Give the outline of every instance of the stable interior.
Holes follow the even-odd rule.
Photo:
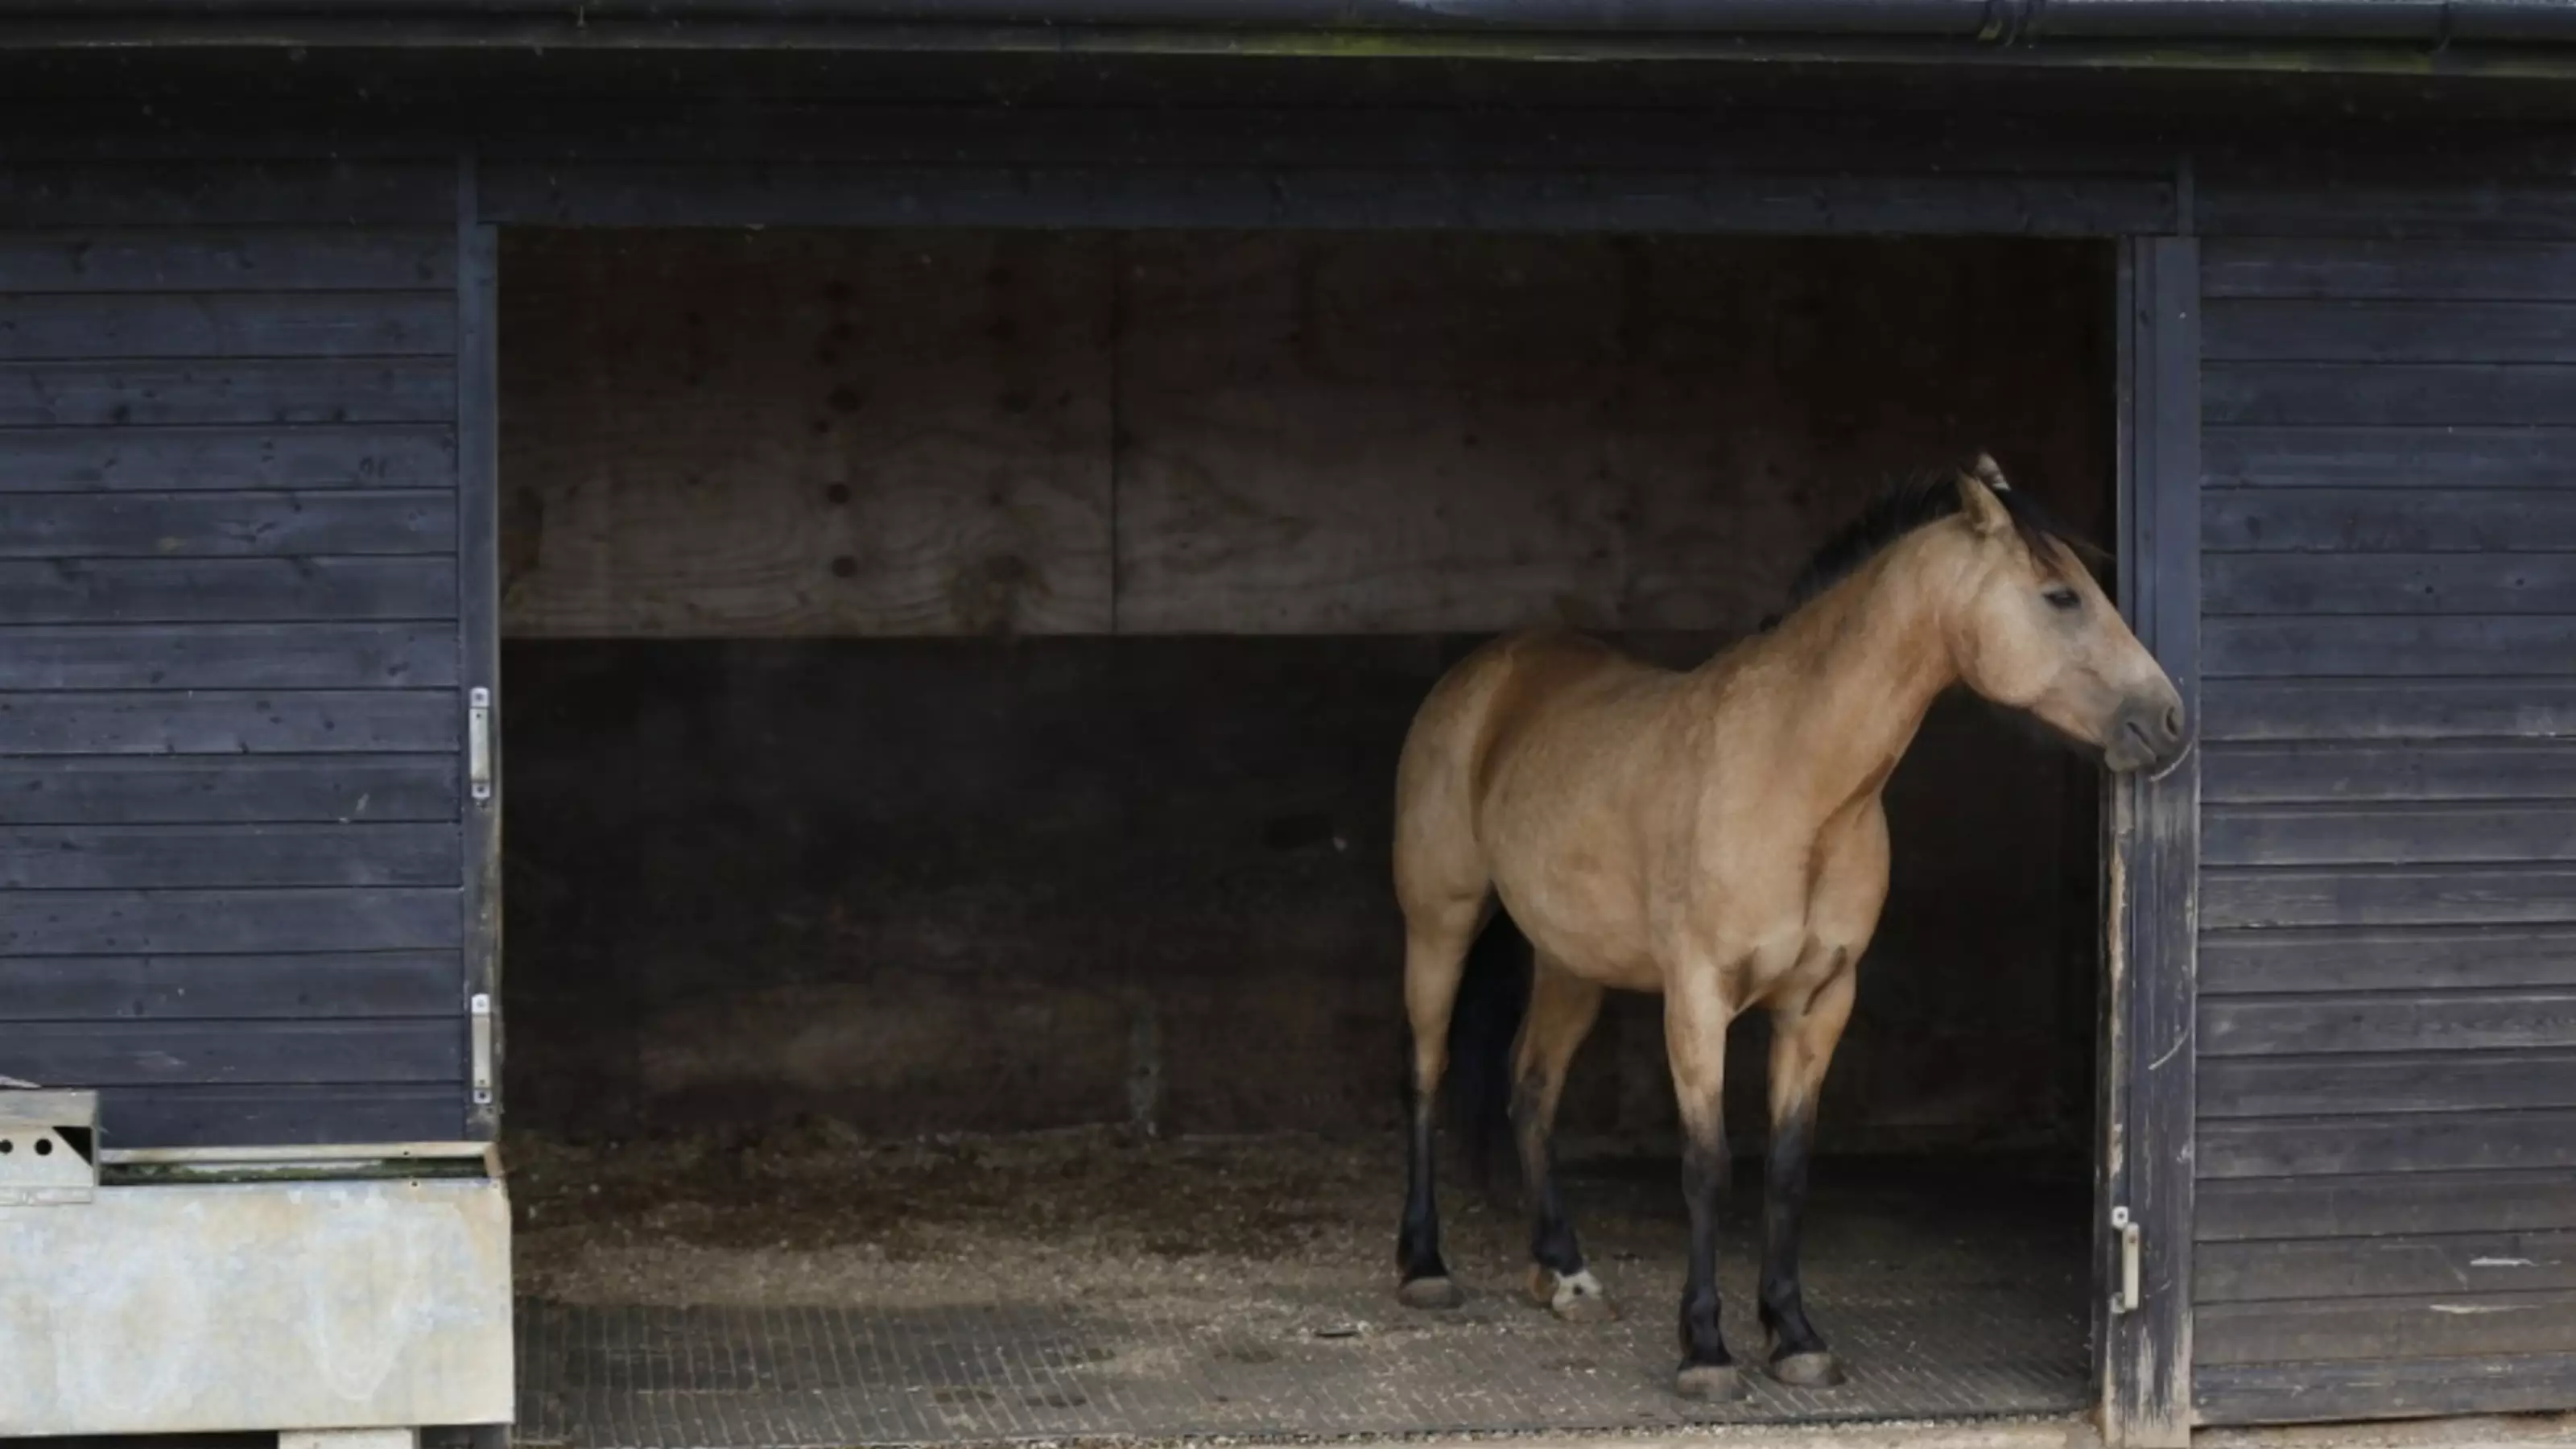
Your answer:
[[[1657,1001],[1617,997],[1572,1069],[1559,1142],[1575,1224],[1625,1320],[1566,1326],[1518,1300],[1527,1247],[1507,1155],[1480,1187],[1449,1136],[1443,1214],[1466,1309],[1428,1317],[1395,1304],[1392,1242],[1402,1193],[1400,932],[1387,876],[1393,764],[1409,715],[1445,665],[1495,630],[1565,622],[1687,665],[1753,630],[1818,543],[1889,478],[1987,450],[2090,540],[2113,540],[2113,266],[2108,246],[2021,240],[777,230],[505,233],[501,269],[507,1107],[523,1311],[522,1434],[579,1445],[823,1444],[1532,1429],[2074,1410],[2086,1399],[2101,887],[2100,776],[2089,759],[1971,698],[1939,704],[1888,789],[1895,857],[1889,902],[1824,1099],[1807,1255],[1809,1307],[1853,1374],[1849,1387],[1688,1406],[1668,1394],[1686,1228]],[[1738,1355],[1751,1351],[1765,1029],[1748,1017],[1733,1044],[1729,1114],[1740,1153],[1722,1278]]]

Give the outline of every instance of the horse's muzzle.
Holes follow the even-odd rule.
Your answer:
[[[2105,748],[2105,763],[2117,773],[2142,772],[2158,778],[2179,763],[2189,751],[2191,740],[2184,711],[2178,699],[2167,693],[2129,700],[2115,715]]]

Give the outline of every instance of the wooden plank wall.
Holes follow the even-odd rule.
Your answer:
[[[2320,189],[2251,173],[2209,179],[2203,220],[2226,233],[2205,242],[2204,857],[2198,966],[2198,1221],[2195,1284],[2196,1407],[2205,1423],[2564,1408],[2576,1393],[2576,862],[2576,381],[2576,192],[2561,184]]]
[[[457,1138],[463,1129],[457,452],[455,163],[105,164],[33,161],[0,165],[0,1076],[103,1090],[108,1145],[145,1146]]]
[[[1886,476],[1988,446],[2033,486],[2069,495],[2081,526],[2102,537],[2099,506],[2069,474],[2090,419],[2028,405],[2028,351],[2065,348],[2069,328],[2028,301],[2108,287],[2104,252],[2066,243],[1252,233],[781,230],[509,233],[502,255],[504,629],[520,638],[1479,633],[1547,622],[1605,629],[1745,630],[1775,606],[1807,549]],[[1966,337],[2013,361],[1968,370]]]
[[[1112,601],[1108,238],[1095,235],[592,232],[506,234],[502,251],[503,573],[507,633],[525,637],[870,636],[1107,633]]]

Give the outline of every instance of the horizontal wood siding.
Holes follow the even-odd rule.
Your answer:
[[[0,233],[0,269],[14,295],[29,299],[46,293],[140,293],[176,297],[181,305],[220,305],[236,293],[312,291],[337,292],[433,292],[452,289],[456,280],[456,237],[445,224],[408,230],[338,225],[297,228],[266,225],[231,229],[191,228],[181,236],[162,229],[75,229]]]
[[[450,885],[461,873],[458,831],[448,824],[350,824],[332,823],[246,828],[230,825],[0,826],[0,888],[21,890],[344,885]]]
[[[416,232],[453,227],[456,214],[455,162],[441,158],[415,161],[296,159],[95,162],[47,159],[0,163],[0,229],[59,235],[138,228],[185,229],[166,254],[175,259],[189,255],[189,248],[275,226],[303,229],[380,228]]]
[[[53,561],[193,557],[296,557],[453,554],[455,543],[454,496],[434,489],[352,493],[203,493],[80,495],[55,500],[10,532],[5,556]]]
[[[1616,173],[1435,172],[1420,166],[1205,167],[1181,171],[1074,165],[1034,168],[852,166],[795,162],[588,162],[576,166],[496,167],[482,202],[493,220],[513,225],[942,227],[1006,228],[1080,225],[1120,229],[1274,228],[1780,234],[1838,233],[2103,235],[2167,225],[2174,205],[2169,185],[2125,178],[1994,176],[1741,176],[1701,169],[1639,170]]]
[[[2197,1291],[2205,1302],[2253,1303],[2312,1296],[2321,1285],[2353,1298],[2476,1296],[2542,1290],[2576,1290],[2576,1233],[2549,1231],[2376,1236],[2358,1247],[2335,1241],[2209,1244],[2194,1254]]]
[[[1941,124],[1895,129],[1805,111],[1537,110],[1522,105],[1331,110],[1259,107],[805,105],[739,99],[718,109],[587,104],[519,118],[483,154],[479,209],[501,225],[1354,229],[1657,232],[2117,235],[2170,229],[2178,208],[2169,149],[2070,144],[2044,126]]]
[[[457,170],[452,160],[0,164],[0,1075],[102,1090],[106,1141],[128,1147],[457,1138],[465,1129],[458,417]]]
[[[0,495],[15,492],[156,491],[206,490],[224,492],[265,489],[328,493],[375,487],[439,489],[452,486],[456,465],[454,428],[444,421],[417,425],[306,425],[142,428],[16,429],[0,431],[0,445],[12,462],[0,479]]]
[[[455,1140],[460,1129],[461,1085],[451,1081],[425,1084],[325,1084],[237,1086],[194,1084],[181,1087],[129,1086],[109,1089],[117,1111],[115,1141],[128,1144],[289,1145],[341,1142],[391,1143]]]
[[[455,613],[457,602],[457,564],[450,555],[409,558],[338,558],[19,560],[0,561],[0,616],[31,623],[378,620],[436,620]]]
[[[2295,1252],[2292,1240],[2318,1240],[2333,1246],[2342,1240],[2558,1231],[2576,1207],[2576,1176],[2544,1170],[2507,1169],[2484,1172],[2368,1174],[2229,1179],[2203,1182],[2198,1195],[2198,1240],[2204,1244],[2253,1244]],[[2370,1244],[2342,1243],[2355,1262],[2368,1254]]]
[[[8,997],[15,1020],[26,1022],[98,1022],[148,1019],[238,1021],[248,1019],[303,1021],[337,1018],[436,1018],[449,1013],[460,968],[453,952],[396,951],[371,953],[317,953],[282,956],[123,956],[19,957],[0,962],[0,993]]]
[[[94,296],[0,295],[0,359],[58,361],[70,359],[453,356],[455,343],[453,299],[445,293],[255,293]]]
[[[2473,1051],[2395,1051],[2364,1057],[2288,1053],[2275,1057],[2234,1057],[2203,1062],[2198,1073],[2198,1110],[2204,1118],[2369,1115],[2410,1110],[2429,1098],[2459,1109],[2517,1109],[2527,1107],[2576,1107],[2576,1052],[2497,1049]]]
[[[17,692],[0,694],[0,735],[14,755],[256,755],[294,752],[335,754],[441,751],[454,746],[453,692],[445,689],[244,691],[197,689],[175,695],[147,690],[74,693]],[[56,778],[67,778],[85,768],[129,769],[120,763],[77,762],[53,772]],[[207,762],[163,761],[176,770],[202,772]]]
[[[2360,1411],[2391,1418],[2546,1411],[2576,1402],[2576,1355],[2552,1353],[2522,1356],[2495,1355],[2215,1366],[2196,1375],[2195,1389],[2200,1417],[2213,1424],[2345,1420]]]
[[[2348,803],[2211,806],[2204,815],[2204,860],[2212,865],[2317,864],[2409,864],[2463,862],[2567,861],[2576,858],[2576,809],[2561,801],[2504,803],[2409,803],[2371,806]]]
[[[2347,745],[2323,752],[2303,742],[2238,742],[2211,749],[2204,763],[2203,800],[2210,805],[2344,801],[2442,802],[2495,800],[2543,803],[2576,800],[2576,742],[2543,738],[2520,740],[2429,740]]]
[[[2257,741],[2304,744],[2322,742],[2541,741],[2576,734],[2576,678],[2526,676],[2503,678],[2327,678],[2286,676],[2219,679],[2204,683],[2202,738],[2215,745]]]
[[[2218,1423],[2576,1406],[2576,426],[2576,233],[2555,189],[2495,209],[2454,191],[2262,192],[2220,176],[2203,215],[2234,231],[2205,243],[2203,875],[2197,1028],[2196,1413]]]

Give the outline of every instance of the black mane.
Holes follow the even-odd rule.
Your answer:
[[[1844,579],[1905,535],[1962,512],[1961,470],[1944,469],[1897,480],[1829,538],[1806,563],[1793,583],[1786,609],[1762,621],[1765,631]],[[1995,490],[2023,543],[2044,559],[2048,541],[2061,542],[2082,556],[2094,550],[2064,529],[2032,495],[2009,486]]]

